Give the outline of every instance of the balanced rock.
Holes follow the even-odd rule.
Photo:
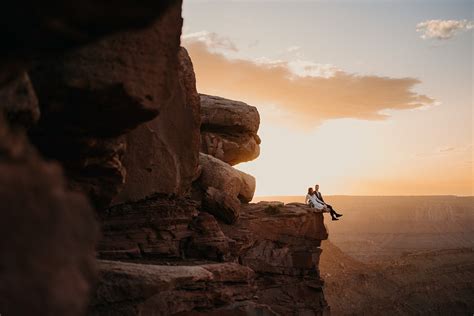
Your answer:
[[[259,156],[260,150],[259,146],[260,140],[257,134],[260,122],[259,114],[256,108],[243,102],[226,99],[219,97],[201,94],[201,151],[215,157],[232,165],[242,162],[254,160]]]

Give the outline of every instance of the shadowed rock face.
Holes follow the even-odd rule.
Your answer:
[[[84,311],[95,275],[95,245],[98,235],[98,228],[95,222],[92,209],[84,197],[79,194],[68,191],[59,165],[42,161],[33,148],[28,143],[23,134],[9,132],[0,114],[0,196],[1,200],[0,241],[1,258],[0,263],[0,309],[2,314],[9,315],[82,315]]]
[[[260,151],[259,145],[260,139],[257,134],[260,122],[260,118],[257,109],[242,102],[227,99],[219,97],[201,94],[201,151],[217,158],[232,165],[256,159],[259,155]]]
[[[155,193],[172,194],[183,196],[189,191],[192,182],[196,179],[198,166],[200,116],[199,115],[200,103],[196,88],[195,76],[191,61],[189,56],[184,48],[180,48],[176,65],[178,76],[171,86],[171,101],[160,107],[160,114],[154,120],[144,123],[126,136],[127,149],[123,158],[123,164],[127,171],[126,181],[122,191],[111,203],[116,204],[141,199]]]
[[[186,53],[181,53],[182,63],[179,58],[179,41],[182,23],[180,3],[173,5],[149,28],[138,31],[129,31],[116,34],[79,49],[72,50],[59,58],[41,59],[36,62],[31,72],[32,80],[38,95],[42,115],[37,127],[30,133],[34,143],[46,157],[58,160],[64,165],[72,186],[88,194],[99,208],[109,205],[143,198],[153,193],[183,194],[195,177],[197,166],[197,149],[199,145],[199,104],[196,99],[194,76]]]
[[[103,236],[99,244],[99,256],[106,259],[139,259],[162,258],[180,258],[184,252],[184,241],[193,234],[190,224],[198,213],[195,202],[185,199],[179,199],[156,195],[146,199],[112,207],[99,214],[99,219],[102,224]]]

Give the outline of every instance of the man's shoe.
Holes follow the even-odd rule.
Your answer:
[[[338,218],[334,218],[333,216],[332,220],[335,221],[340,220]]]
[[[342,214],[336,214],[336,217],[340,217],[344,215]]]

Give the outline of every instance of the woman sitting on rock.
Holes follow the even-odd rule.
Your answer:
[[[308,187],[308,192],[305,198],[305,204],[308,204],[310,207],[315,208],[319,210],[323,210],[327,207],[324,204],[319,201],[314,193],[314,190],[311,186],[309,189]]]

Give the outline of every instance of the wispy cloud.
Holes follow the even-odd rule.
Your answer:
[[[217,51],[230,51],[237,52],[238,50],[234,43],[229,39],[225,37],[219,36],[217,33],[204,31],[199,31],[201,32],[197,32],[183,35],[181,39],[185,42],[192,42],[197,41],[205,43],[208,48]]]
[[[434,100],[411,89],[421,81],[414,78],[395,78],[347,73],[331,65],[325,65],[304,61],[289,62],[281,60],[273,61],[264,59],[254,60],[231,58],[223,50],[215,51],[216,44],[197,37],[183,37],[183,43],[192,57],[197,77],[198,89],[202,92],[240,99],[259,106],[273,105],[283,110],[295,124],[301,127],[313,127],[328,119],[351,118],[370,120],[383,120],[389,115],[381,113],[385,110],[400,110],[418,108],[433,104]],[[227,42],[217,38],[217,43]]]
[[[426,39],[430,39],[445,40],[449,39],[453,37],[460,32],[474,29],[474,22],[466,20],[441,20],[428,20],[417,24],[416,28],[417,32],[421,33],[421,38]]]

